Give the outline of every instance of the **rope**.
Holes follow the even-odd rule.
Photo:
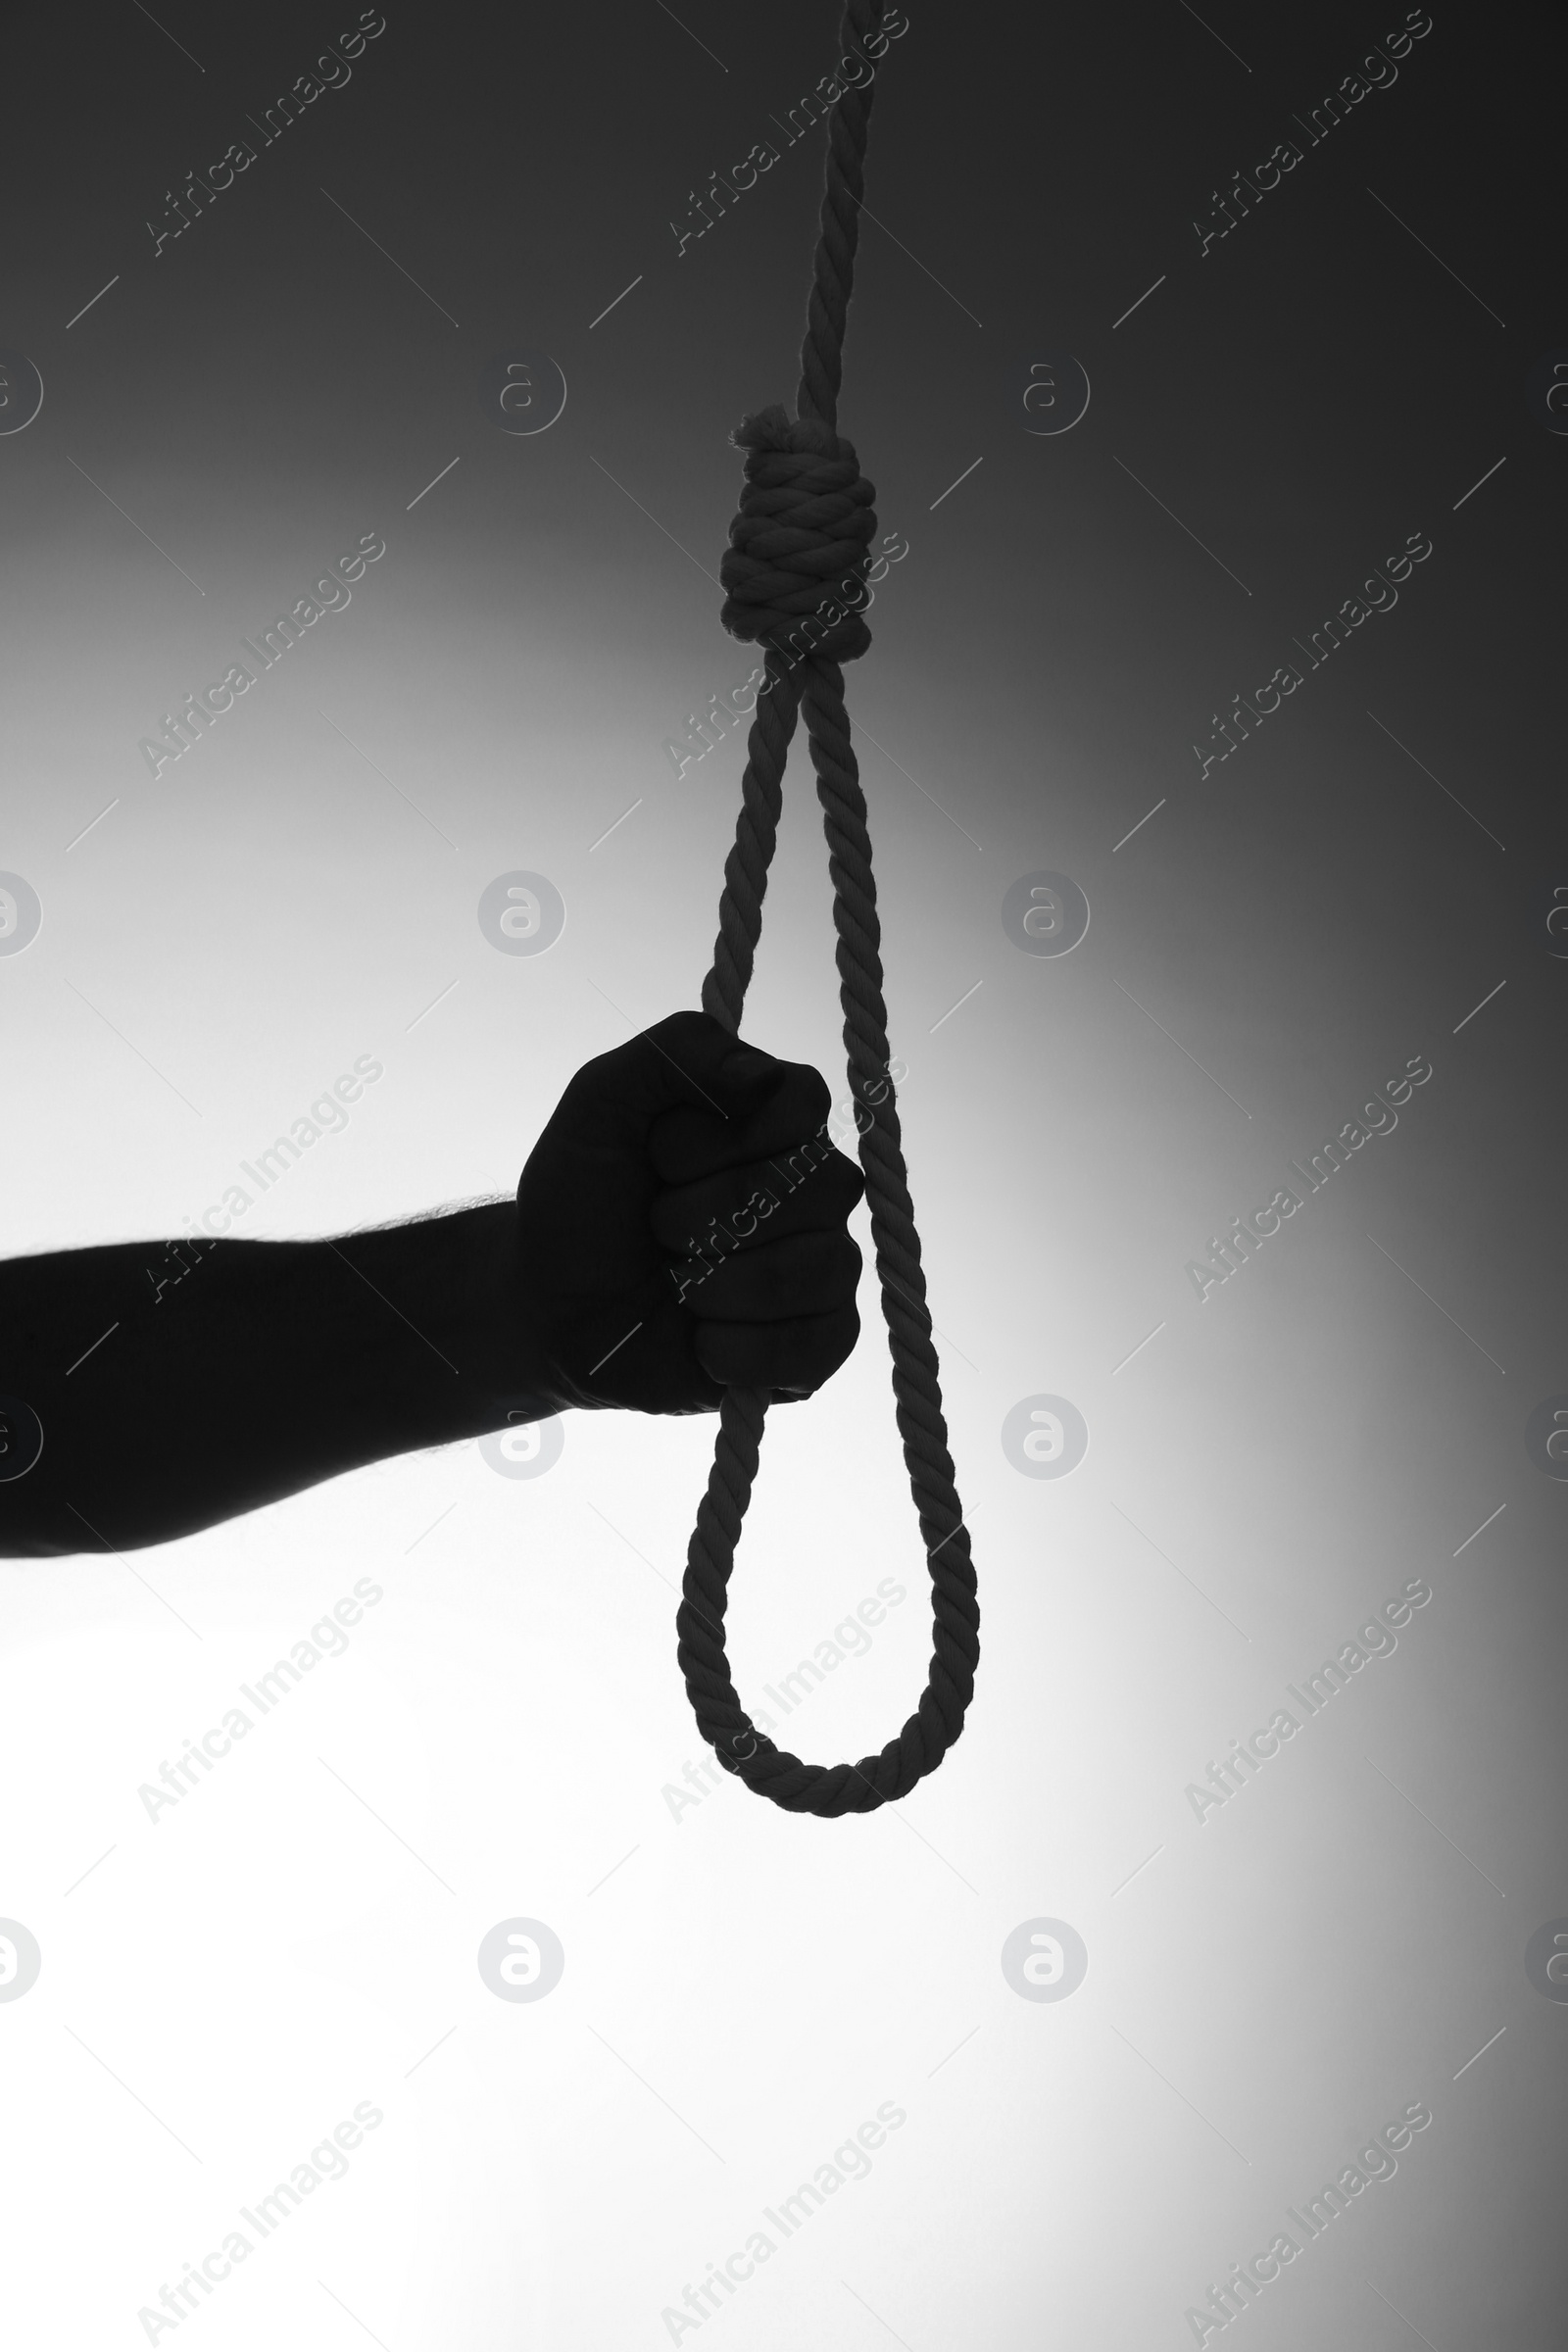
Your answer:
[[[729,596],[720,617],[732,634],[763,643],[769,689],[756,704],[734,844],[726,861],[713,961],[702,987],[702,1007],[737,1034],[759,941],[789,746],[803,710],[828,846],[850,1085],[870,1117],[858,1127],[890,1353],[897,1421],[932,1581],[933,1656],[917,1709],[879,1754],[828,1767],[804,1762],[757,1731],[733,1688],[723,1639],[728,1582],[758,1468],[769,1392],[726,1388],[707,1491],[698,1507],[677,1620],[680,1663],[702,1736],[748,1788],[791,1811],[834,1818],[902,1797],[938,1765],[962,1731],[979,1655],[976,1583],[951,1456],[893,1085],[869,832],[845,705],[842,662],[864,652],[871,638],[856,605],[864,603],[874,492],[836,427],[844,336],[853,280],[871,87],[845,87],[831,108],[824,192],[794,421],[777,406],[747,418],[731,438],[747,451],[747,483],[720,574]],[[845,0],[841,55],[879,29],[884,0]],[[816,617],[824,588],[847,583],[826,617]]]

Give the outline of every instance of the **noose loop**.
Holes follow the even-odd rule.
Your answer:
[[[707,1491],[698,1508],[677,1620],[680,1663],[702,1736],[750,1788],[789,1810],[826,1817],[868,1811],[907,1793],[960,1737],[979,1656],[976,1583],[947,1436],[922,1266],[891,1078],[870,838],[844,699],[843,662],[871,642],[858,606],[863,604],[874,493],[835,427],[872,87],[845,87],[832,106],[820,225],[794,421],[778,407],[749,417],[732,438],[748,451],[747,485],[721,570],[728,630],[763,644],[767,683],[751,729],[735,839],[726,863],[713,963],[702,986],[702,1007],[737,1034],[759,941],[788,749],[803,710],[830,857],[844,1039],[852,1087],[890,1352],[897,1418],[932,1583],[933,1653],[927,1685],[913,1713],[880,1753],[828,1767],[806,1763],[756,1731],[734,1689],[723,1642],[728,1582],[759,1464],[769,1392],[726,1388]],[[841,28],[843,56],[879,30],[883,0],[847,0]]]

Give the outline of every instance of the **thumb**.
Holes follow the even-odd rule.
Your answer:
[[[622,1148],[644,1142],[654,1121],[672,1109],[696,1110],[739,1131],[785,1066],[756,1048],[744,1045],[713,1016],[702,1010],[683,1010],[637,1034],[623,1045],[583,1064],[569,1083],[561,1104],[576,1140],[584,1144]]]
[[[776,1083],[788,1066],[757,1047],[744,1042],[707,1011],[681,1011],[641,1033],[630,1045],[651,1048],[649,1108],[652,1116],[670,1109],[694,1107],[737,1124],[751,1116],[766,1090]]]

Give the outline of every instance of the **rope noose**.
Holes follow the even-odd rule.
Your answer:
[[[874,492],[835,424],[872,88],[845,86],[831,108],[824,192],[794,421],[777,406],[746,419],[731,438],[748,452],[745,490],[720,573],[729,597],[720,615],[730,634],[762,642],[769,690],[757,700],[734,845],[726,861],[713,964],[702,987],[702,1007],[737,1034],[760,934],[789,745],[803,708],[829,851],[849,1081],[870,1119],[857,1122],[891,1356],[897,1419],[933,1584],[933,1656],[919,1706],[880,1754],[827,1767],[806,1763],[756,1731],[733,1688],[722,1636],[728,1582],[759,1461],[769,1392],[730,1386],[721,1402],[713,1464],[689,1547],[677,1651],[700,1731],[728,1770],[784,1809],[834,1818],[905,1796],[960,1737],[979,1654],[976,1582],[951,1457],[889,1059],[870,838],[845,705],[842,662],[865,652],[871,637],[857,610],[821,623],[816,606],[835,583],[865,584]],[[846,0],[839,52],[846,59],[879,28],[884,0]],[[808,654],[786,652],[784,639],[810,615]]]

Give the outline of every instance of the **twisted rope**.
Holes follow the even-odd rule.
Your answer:
[[[937,1765],[961,1733],[979,1655],[976,1582],[943,1417],[938,1366],[892,1081],[869,831],[845,705],[842,663],[871,642],[861,614],[874,493],[835,426],[872,93],[847,86],[832,106],[820,225],[794,421],[778,407],[748,418],[731,438],[748,450],[747,484],[720,574],[728,595],[721,617],[732,634],[763,643],[769,689],[756,704],[734,844],[727,858],[713,963],[702,986],[702,1007],[737,1034],[755,960],[790,742],[803,710],[829,852],[848,1075],[869,1117],[858,1134],[901,1439],[932,1581],[933,1651],[928,1681],[915,1711],[879,1754],[828,1767],[807,1763],[757,1731],[733,1688],[722,1634],[729,1578],[758,1468],[769,1392],[726,1389],[707,1491],[698,1507],[677,1620],[680,1662],[701,1734],[747,1787],[788,1810],[834,1818],[902,1797]],[[843,53],[879,29],[883,0],[847,0],[841,28]],[[845,583],[830,612],[816,616],[825,587]]]

